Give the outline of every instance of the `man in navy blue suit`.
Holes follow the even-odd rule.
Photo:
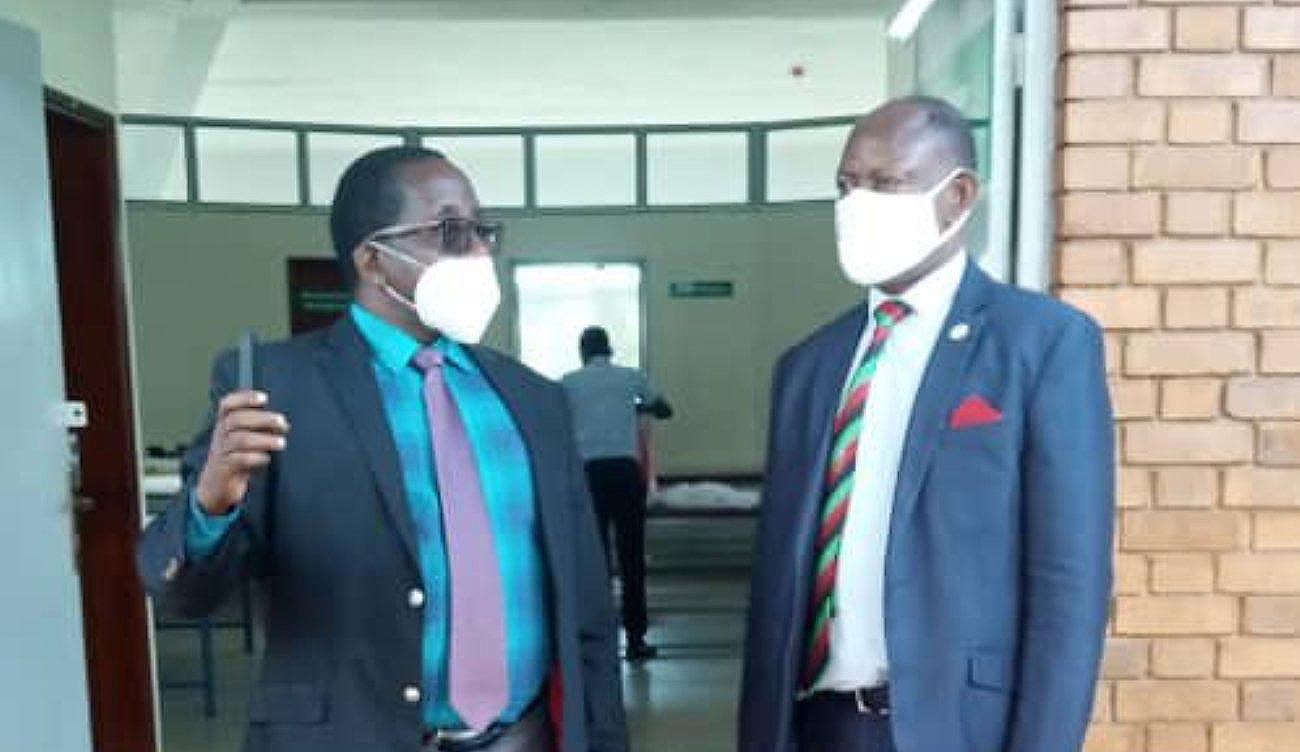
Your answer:
[[[1113,428],[1104,367],[1102,333],[1089,317],[1054,300],[996,283],[966,256],[965,227],[980,193],[973,139],[962,113],[940,100],[915,97],[888,103],[860,121],[848,140],[837,175],[840,195],[835,212],[838,257],[846,277],[865,288],[865,301],[783,355],[775,370],[767,476],[753,586],[739,731],[741,752],[1068,752],[1080,749],[1090,714],[1108,614],[1113,528]]]

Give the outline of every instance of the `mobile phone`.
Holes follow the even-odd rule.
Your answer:
[[[238,391],[248,391],[256,388],[255,369],[255,354],[257,339],[253,331],[249,329],[244,331],[240,336],[237,347],[238,369]]]

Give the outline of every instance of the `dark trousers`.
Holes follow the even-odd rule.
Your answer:
[[[585,467],[607,560],[609,556],[609,532],[611,525],[615,532],[622,585],[622,619],[629,643],[643,640],[647,630],[646,575],[645,548],[646,488],[638,462],[631,458],[614,458],[589,461]]]
[[[823,695],[815,695],[798,703],[796,713],[798,752],[895,752],[889,718],[876,715],[861,714],[851,700],[844,700],[843,696],[827,697]]]

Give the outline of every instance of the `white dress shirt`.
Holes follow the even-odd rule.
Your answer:
[[[878,686],[889,680],[884,624],[884,581],[887,541],[899,468],[913,406],[925,370],[951,308],[968,263],[964,251],[896,298],[911,307],[912,314],[895,326],[879,360],[865,407],[851,502],[843,535],[836,594],[837,616],[832,622],[829,664],[815,690],[847,691]],[[874,312],[879,305],[892,298],[874,288],[869,293],[871,313],[844,384],[845,393],[868,348],[875,325]]]

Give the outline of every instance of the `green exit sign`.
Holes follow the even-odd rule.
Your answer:
[[[734,296],[734,284],[729,281],[695,281],[689,282],[670,283],[670,295],[674,298],[730,298]]]

